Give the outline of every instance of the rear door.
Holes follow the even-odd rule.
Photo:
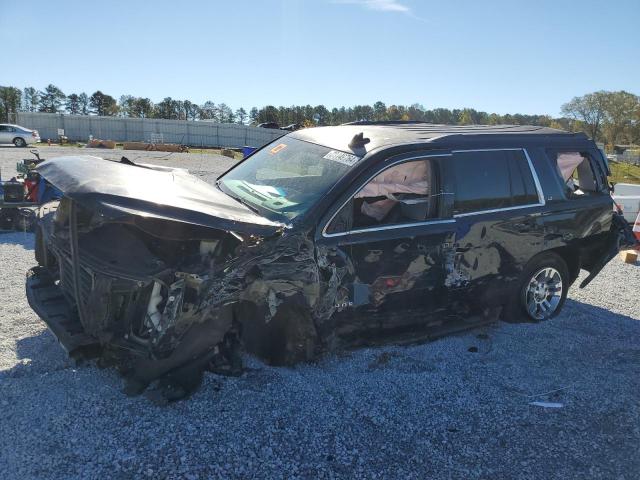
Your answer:
[[[546,150],[546,156],[556,174],[554,180],[558,183],[561,194],[555,201],[549,202],[544,220],[546,231],[545,244],[547,248],[568,247],[579,255],[581,267],[591,272],[588,282],[618,251],[618,231],[624,225],[612,227],[613,215],[613,204],[607,181],[606,169],[599,151],[594,149],[567,148]]]
[[[543,249],[544,229],[542,214],[544,199],[536,174],[525,150],[521,149],[502,149],[496,150],[456,151],[445,169],[446,188],[454,192],[453,213],[456,223],[454,274],[448,279],[447,284],[453,309],[461,314],[481,313],[486,307],[498,307],[506,301],[513,289],[525,264]]]

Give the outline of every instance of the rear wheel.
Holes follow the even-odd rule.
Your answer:
[[[568,267],[562,258],[553,253],[544,253],[532,259],[521,274],[517,291],[505,309],[502,319],[509,322],[538,322],[550,319],[559,314],[565,302],[570,282]]]
[[[26,147],[27,143],[26,142],[23,138],[19,137],[16,137],[13,141],[14,145],[17,147]]]

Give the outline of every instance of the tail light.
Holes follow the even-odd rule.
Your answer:
[[[33,130],[32,133],[32,137],[38,137],[39,135],[37,130]]]

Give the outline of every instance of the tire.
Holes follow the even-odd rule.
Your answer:
[[[14,138],[13,142],[16,147],[23,148],[27,146],[27,143],[23,138],[19,137],[15,137],[17,138]]]
[[[566,262],[555,253],[549,252],[534,257],[526,266],[520,276],[517,289],[509,302],[503,310],[502,319],[507,322],[514,323],[520,323],[524,322],[535,323],[551,319],[558,315],[564,306],[571,280]]]

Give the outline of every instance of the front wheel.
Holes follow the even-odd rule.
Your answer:
[[[566,264],[560,256],[550,252],[542,254],[532,259],[521,274],[517,293],[505,308],[503,319],[509,322],[538,322],[550,319],[559,314],[565,302],[570,282],[568,269]]]
[[[17,147],[26,147],[27,143],[26,142],[23,138],[19,137],[16,137],[13,141],[14,145]]]

